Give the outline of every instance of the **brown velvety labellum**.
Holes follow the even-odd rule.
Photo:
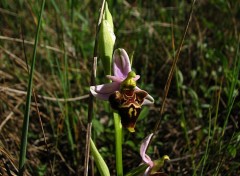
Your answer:
[[[121,121],[122,125],[126,128],[130,128],[128,127],[134,128],[138,117],[141,111],[141,107],[145,97],[147,96],[147,92],[142,90],[123,90],[121,91],[117,91],[110,95],[109,100],[111,107],[115,110],[117,110],[121,118]]]

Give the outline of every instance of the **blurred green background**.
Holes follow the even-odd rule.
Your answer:
[[[160,128],[157,137],[149,148],[148,153],[154,160],[168,154],[171,159],[162,170],[170,175],[240,175],[239,151],[240,147],[239,117],[240,113],[239,89],[240,85],[239,73],[240,65],[239,43],[240,11],[240,2],[228,0],[197,0],[195,4],[192,19],[184,42],[175,74],[173,78]],[[84,156],[89,87],[94,43],[96,31],[96,26],[102,1],[78,0],[47,0],[43,15],[33,85],[37,100],[32,99],[27,156],[26,175],[82,175],[84,168]],[[165,85],[174,56],[182,38],[191,8],[191,1],[165,0],[154,0],[150,1],[136,0],[114,0],[108,2],[114,21],[116,40],[115,48],[124,48],[130,55],[134,52],[133,67],[137,74],[142,75],[137,85],[147,91],[155,98],[155,105],[148,107],[144,107],[137,123],[136,132],[131,134],[124,128],[123,160],[125,173],[142,163],[139,153],[140,141],[151,132],[160,116],[160,109]],[[28,67],[31,63],[34,39],[36,33],[37,21],[41,4],[41,0],[1,0],[0,5],[0,175],[9,174],[16,175],[19,156],[19,152],[28,78]],[[108,103],[96,100],[94,107],[93,132],[92,136],[100,152],[106,161],[111,171],[111,175],[115,175],[114,136],[113,118]],[[107,82],[100,62],[98,62],[97,83],[101,84]],[[99,174],[92,161],[90,167],[91,173]]]

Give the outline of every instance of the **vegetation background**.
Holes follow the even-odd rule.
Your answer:
[[[240,102],[239,92],[240,82],[239,76],[240,64],[239,44],[240,10],[240,1],[222,0],[197,0],[187,35],[180,56],[177,69],[171,85],[164,114],[158,134],[148,151],[154,160],[168,154],[171,159],[162,170],[170,175],[240,175],[240,134],[239,130]],[[85,142],[91,62],[96,31],[96,27],[101,1],[79,0],[48,0],[43,15],[33,83],[34,98],[32,100],[30,118],[26,168],[26,175],[82,175],[84,162]],[[159,110],[161,106],[164,89],[173,58],[182,36],[189,16],[191,1],[165,0],[154,0],[150,1],[136,0],[113,0],[108,2],[114,20],[116,40],[115,48],[123,48],[131,55],[134,51],[133,69],[142,76],[138,83],[141,88],[148,91],[155,99],[154,106],[144,107],[137,123],[136,132],[132,134],[124,130],[123,156],[125,173],[142,163],[139,150],[141,140],[152,131],[155,124],[160,117]],[[28,0],[0,0],[0,175],[17,175],[21,135],[29,74],[28,69],[32,59],[33,47],[41,1]],[[112,175],[115,174],[114,130],[111,112],[107,102],[95,101],[93,127],[93,137],[100,152],[109,166]],[[106,82],[101,63],[98,63],[97,84]],[[92,168],[94,164],[91,159],[90,169],[98,175],[97,170]]]

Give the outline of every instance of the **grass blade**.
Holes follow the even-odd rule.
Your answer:
[[[105,162],[100,154],[97,149],[94,143],[90,137],[90,142],[91,152],[94,158],[96,164],[101,175],[102,176],[110,176],[110,173],[108,168]]]
[[[232,75],[233,78],[232,78],[229,91],[229,95],[227,105],[228,110],[227,115],[225,119],[222,133],[222,136],[224,136],[228,122],[228,120],[230,116],[231,111],[235,101],[236,95],[234,95],[235,90],[238,90],[237,86],[238,76],[239,78],[240,64],[240,58],[239,54],[240,44],[240,35],[239,37],[238,44],[236,52],[235,61],[233,70]]]
[[[28,132],[29,121],[30,107],[32,91],[32,83],[34,70],[36,59],[36,54],[38,41],[39,37],[41,22],[42,18],[42,14],[44,9],[45,4],[45,0],[42,1],[42,2],[40,14],[38,20],[37,33],[36,31],[34,47],[33,51],[32,62],[30,70],[28,86],[26,102],[26,107],[24,117],[22,132],[21,143],[20,151],[19,166],[19,175],[22,176],[24,172],[24,168],[26,157],[27,142]]]

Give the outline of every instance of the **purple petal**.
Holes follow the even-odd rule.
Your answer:
[[[140,79],[140,75],[136,75],[136,78],[135,76],[134,81],[138,81],[136,80]]]
[[[150,167],[153,167],[154,164],[150,157],[146,154],[146,151],[149,143],[153,135],[153,133],[152,133],[148,135],[143,141],[140,148],[140,154],[144,163],[148,164]]]
[[[154,103],[154,98],[150,95],[148,94],[144,99],[143,103],[141,104],[144,105],[149,105]],[[143,89],[141,89],[138,87],[137,87],[134,89],[141,90]]]
[[[108,100],[109,96],[116,91],[119,90],[120,84],[117,82],[113,82],[111,83],[100,85],[94,86],[90,86],[90,90],[93,96],[102,100]]]
[[[124,78],[122,78],[115,76],[110,75],[106,75],[106,77],[114,82],[119,82],[120,84],[123,80],[124,82]],[[137,81],[140,77],[140,75],[136,75],[136,78],[135,76],[134,81]]]
[[[114,82],[116,82],[121,83],[124,79],[116,76],[106,75],[106,77]]]
[[[119,77],[125,79],[130,71],[131,71],[131,66],[130,61],[128,55],[125,50],[120,48],[121,49],[117,49],[114,51],[113,60],[113,70],[114,76]]]

